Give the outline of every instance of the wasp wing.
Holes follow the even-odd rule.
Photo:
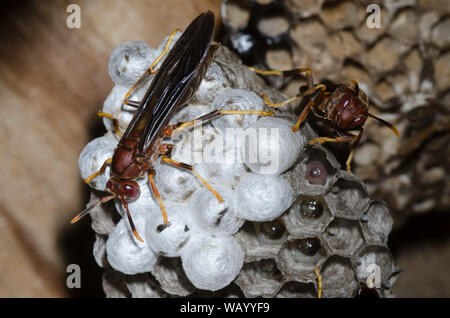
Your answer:
[[[170,51],[159,69],[122,138],[126,138],[132,135],[140,139],[136,149],[139,155],[145,155],[152,147],[153,143],[159,136],[160,131],[167,125],[171,114],[180,106],[184,105],[193,96],[205,73],[207,68],[213,57],[217,46],[211,47],[211,43],[214,26],[214,14],[209,11],[198,16],[186,29]]]

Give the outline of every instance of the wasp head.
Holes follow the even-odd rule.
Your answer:
[[[360,90],[357,84],[351,85],[343,85],[336,90],[333,95],[334,99],[333,103],[335,108],[333,120],[338,128],[348,130],[361,128],[367,119],[368,115],[368,99],[366,94]]]
[[[131,202],[137,199],[140,195],[140,188],[137,182],[129,180],[121,180],[113,177],[107,182],[106,187],[107,191],[117,196],[123,198],[127,202]]]

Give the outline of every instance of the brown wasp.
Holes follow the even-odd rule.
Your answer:
[[[199,121],[211,120],[220,116],[230,114],[256,114],[270,116],[274,112],[252,111],[230,111],[217,109],[193,121],[167,126],[172,114],[180,107],[186,104],[195,93],[217,51],[219,44],[211,43],[214,26],[214,14],[209,11],[198,16],[186,29],[169,52],[168,47],[177,29],[172,33],[163,52],[133,86],[125,96],[124,103],[137,108],[134,115],[118,144],[111,159],[106,160],[100,170],[85,180],[87,184],[94,178],[106,170],[107,165],[111,165],[111,176],[106,186],[107,191],[111,194],[90,205],[73,219],[70,223],[75,223],[84,216],[95,206],[115,198],[120,200],[125,209],[129,223],[135,236],[139,241],[143,241],[137,232],[128,207],[128,203],[137,199],[140,194],[140,188],[136,180],[147,176],[153,192],[160,205],[164,220],[164,224],[157,229],[162,230],[170,224],[161,198],[153,179],[155,172],[154,167],[160,156],[162,161],[172,165],[192,171],[201,182],[222,202],[222,198],[197,172],[192,165],[176,161],[168,157],[173,145],[164,143],[163,138],[171,136],[174,130],[192,126]],[[128,98],[148,77],[157,73],[141,102],[127,100]],[[113,119],[116,132],[120,134],[118,130],[118,121],[108,114],[99,113],[99,115]],[[159,69],[153,70],[164,54],[168,54]]]
[[[330,142],[351,143],[351,150],[346,163],[347,170],[351,172],[350,164],[353,158],[355,149],[360,141],[363,131],[363,127],[368,117],[373,118],[389,128],[399,137],[399,131],[391,124],[382,119],[377,117],[369,112],[369,103],[367,95],[360,89],[356,81],[351,80],[351,84],[343,84],[330,86],[328,87],[323,84],[314,84],[311,70],[307,68],[302,68],[284,71],[275,70],[271,71],[266,71],[250,67],[254,71],[263,75],[273,75],[292,76],[297,74],[306,73],[307,89],[293,97],[279,103],[273,103],[269,101],[266,95],[263,96],[267,105],[274,107],[280,107],[289,103],[299,98],[308,98],[308,102],[302,111],[296,124],[292,129],[296,132],[311,110],[315,116],[329,121],[338,134],[336,138],[324,137],[319,137],[310,141],[310,144]],[[360,131],[356,136],[348,131]]]

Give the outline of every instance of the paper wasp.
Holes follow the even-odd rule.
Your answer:
[[[300,68],[292,70],[282,71],[276,70],[270,71],[266,71],[250,67],[254,72],[264,75],[275,75],[290,76],[305,73],[307,82],[307,89],[293,97],[279,103],[273,103],[269,101],[266,95],[263,96],[267,105],[274,107],[281,107],[299,98],[307,98],[308,102],[302,111],[296,124],[293,128],[294,132],[298,130],[310,111],[316,116],[326,120],[331,124],[338,134],[336,138],[324,137],[319,137],[310,141],[310,144],[330,142],[351,143],[351,150],[346,163],[347,170],[351,173],[351,162],[353,158],[356,147],[360,141],[363,131],[363,127],[368,117],[375,119],[392,130],[398,137],[400,132],[391,124],[382,119],[377,117],[369,112],[369,101],[367,96],[359,87],[357,81],[351,80],[351,84],[328,85],[318,84],[314,85],[312,73],[310,69],[306,68]],[[354,135],[348,131],[359,131],[358,135]]]
[[[209,11],[198,16],[186,29],[169,52],[168,47],[176,31],[172,32],[165,49],[152,65],[131,88],[124,98],[124,103],[137,108],[132,119],[114,151],[112,158],[105,161],[100,170],[85,180],[86,184],[100,174],[105,172],[107,165],[111,165],[111,176],[105,187],[111,194],[90,205],[73,219],[72,223],[76,222],[88,213],[95,206],[115,198],[120,200],[126,211],[128,220],[134,235],[139,241],[143,241],[135,227],[127,204],[140,196],[140,189],[136,180],[147,176],[153,192],[159,203],[163,216],[164,224],[157,229],[162,230],[170,224],[160,195],[153,179],[155,172],[154,167],[161,155],[161,160],[172,165],[192,171],[201,182],[222,202],[222,198],[197,172],[192,165],[175,161],[168,156],[173,146],[162,141],[166,137],[170,137],[175,130],[194,125],[194,120],[189,122],[175,125],[168,125],[170,118],[177,109],[187,103],[195,93],[217,51],[219,44],[211,43],[214,26],[214,14]],[[195,122],[209,120],[228,114],[247,114],[272,115],[274,112],[254,111],[230,111],[217,109],[196,119]],[[147,79],[156,72],[156,74],[141,102],[128,100],[131,94]],[[116,132],[119,133],[117,120],[108,114],[99,113],[99,115],[113,119]],[[168,54],[158,70],[153,69],[164,54]]]

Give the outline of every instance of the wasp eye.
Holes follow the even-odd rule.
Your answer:
[[[359,124],[363,123],[363,119],[362,117],[358,117],[354,120],[353,124],[356,125],[361,125]]]
[[[352,99],[352,96],[349,94],[347,94],[342,100],[340,104],[340,109],[341,111],[345,109],[350,103]]]
[[[129,184],[125,184],[123,187],[123,194],[125,195],[125,199],[128,201],[133,201],[137,199],[139,197],[140,193],[139,189],[138,188],[134,186]]]

